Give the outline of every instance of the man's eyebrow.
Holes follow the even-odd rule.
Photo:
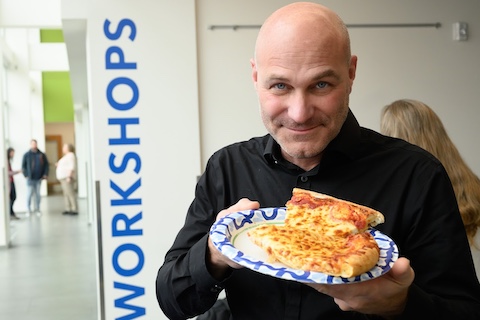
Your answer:
[[[331,69],[329,69],[322,72],[313,77],[312,80],[315,81],[320,80],[327,77],[332,77],[336,79],[340,79],[340,77],[338,73]]]
[[[340,77],[338,73],[331,69],[329,69],[315,75],[311,80],[314,81],[319,81],[327,77],[332,77],[336,79],[340,79]],[[289,79],[283,76],[275,74],[271,74],[266,80],[266,82],[289,82]]]
[[[265,80],[268,82],[288,82],[288,78],[278,75],[272,74]]]

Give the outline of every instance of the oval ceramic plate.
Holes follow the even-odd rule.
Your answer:
[[[369,231],[374,237],[380,249],[380,257],[378,262],[371,270],[356,277],[346,278],[328,275],[323,273],[306,271],[290,268],[279,262],[271,263],[266,262],[268,255],[264,250],[254,244],[249,238],[246,231],[260,224],[268,223],[277,224],[283,224],[285,218],[286,208],[282,207],[279,208],[264,208],[256,210],[241,211],[227,215],[215,223],[210,230],[210,237],[214,245],[221,253],[242,266],[261,273],[283,279],[291,280],[308,283],[335,284],[339,284],[359,282],[369,280],[388,272],[398,257],[398,249],[393,240],[379,231],[374,229],[369,229]]]

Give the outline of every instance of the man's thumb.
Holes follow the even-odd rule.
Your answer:
[[[395,282],[405,284],[409,286],[412,283],[415,276],[414,270],[413,270],[410,265],[410,261],[406,258],[402,257],[396,261],[392,267],[392,268],[389,273]]]

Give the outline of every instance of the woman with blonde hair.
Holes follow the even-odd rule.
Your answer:
[[[467,235],[470,243],[476,264],[477,274],[480,274],[480,232],[477,232],[480,227],[480,180],[464,161],[456,147],[448,135],[443,123],[435,112],[423,102],[409,99],[400,99],[382,108],[380,132],[386,135],[402,139],[419,146],[433,154],[443,164],[451,180]]]

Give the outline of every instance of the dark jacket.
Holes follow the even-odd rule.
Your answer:
[[[49,164],[46,155],[37,149],[37,153],[30,150],[24,154],[22,161],[22,171],[24,175],[27,179],[35,180],[39,180],[43,177],[48,176],[49,170]],[[35,159],[38,155],[40,161],[36,162]],[[38,164],[40,168],[34,168]]]

